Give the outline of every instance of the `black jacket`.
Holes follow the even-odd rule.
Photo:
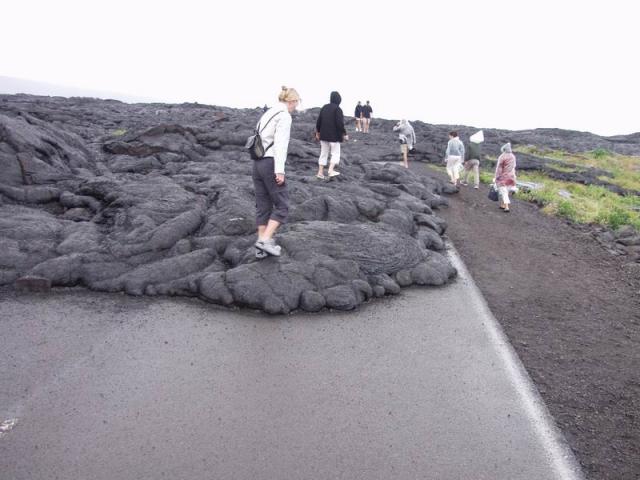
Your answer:
[[[466,149],[465,150],[465,160],[467,161],[472,159],[476,159],[481,160],[481,146],[479,143],[469,142]]]
[[[355,107],[355,111],[354,114],[355,118],[360,118],[362,111],[362,105],[358,105]]]
[[[331,92],[330,99],[330,103],[323,106],[318,117],[316,124],[316,130],[320,135],[320,140],[331,142],[343,142],[343,137],[346,133],[343,113],[339,105],[341,101],[341,97],[338,92]]]

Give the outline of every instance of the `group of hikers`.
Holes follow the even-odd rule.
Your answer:
[[[279,103],[263,113],[256,127],[263,149],[262,158],[253,162],[252,178],[255,190],[256,206],[257,240],[255,244],[255,254],[258,259],[269,255],[280,256],[281,248],[273,238],[278,227],[287,220],[289,205],[289,196],[285,178],[285,166],[292,122],[291,114],[299,105],[300,97],[296,89],[283,86],[278,97]],[[340,162],[341,143],[349,139],[344,122],[344,117],[340,104],[342,99],[339,93],[335,91],[330,93],[330,102],[322,107],[316,122],[315,137],[320,143],[317,178],[324,179],[341,175],[336,169]],[[453,185],[468,185],[469,175],[474,174],[474,188],[479,189],[479,169],[481,154],[481,144],[484,140],[482,131],[471,136],[469,146],[466,150],[456,131],[451,131],[444,158],[450,181]],[[516,182],[515,171],[516,161],[509,142],[501,147],[502,153],[498,159],[493,182],[498,192],[500,209],[509,213],[509,194],[515,187]],[[407,120],[403,119],[392,128],[398,133],[404,167],[408,168],[408,153],[414,149],[416,142],[415,130]],[[364,106],[359,101],[356,110],[356,131],[368,134],[372,110],[368,100]],[[466,171],[460,179],[460,170]],[[324,169],[328,166],[326,176]]]
[[[373,110],[368,99],[363,106],[359,100],[355,108],[354,115],[356,123],[356,132],[369,133],[369,129]]]
[[[455,186],[461,185],[468,186],[469,177],[473,172],[474,178],[474,188],[479,189],[479,170],[481,155],[481,144],[484,140],[484,132],[480,131],[470,137],[469,147],[465,148],[464,143],[459,139],[458,132],[451,130],[445,154],[446,169],[451,183]],[[510,212],[510,203],[509,194],[516,190],[516,159],[509,142],[501,146],[501,154],[497,159],[495,172],[491,187],[496,189],[500,209],[506,213]],[[464,172],[461,179],[460,171]]]

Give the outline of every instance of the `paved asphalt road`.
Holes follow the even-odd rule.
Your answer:
[[[75,479],[107,480],[132,479],[349,479],[457,479],[581,479],[574,460],[501,334],[463,266],[459,280],[445,288],[404,290],[400,296],[375,301],[354,312],[272,316],[227,310],[189,299],[154,299],[64,290],[44,295],[26,295],[0,291],[0,420],[18,419],[14,427],[0,434],[0,480]]]

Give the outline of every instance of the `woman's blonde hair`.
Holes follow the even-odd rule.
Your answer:
[[[286,86],[282,86],[281,92],[280,93],[277,99],[281,102],[295,101],[296,100],[300,101],[300,97],[297,91],[293,88],[287,88]]]

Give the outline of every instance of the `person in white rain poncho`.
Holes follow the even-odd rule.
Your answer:
[[[458,133],[452,130],[449,134],[449,139],[445,155],[446,168],[450,179],[450,183],[457,186],[461,167],[465,154],[465,148],[463,143],[458,137]]]
[[[399,139],[401,148],[401,152],[403,156],[403,160],[405,168],[408,168],[408,152],[414,149],[416,142],[416,138],[414,129],[410,123],[405,119],[403,119],[399,122],[393,127],[393,131],[397,131],[399,135]]]

